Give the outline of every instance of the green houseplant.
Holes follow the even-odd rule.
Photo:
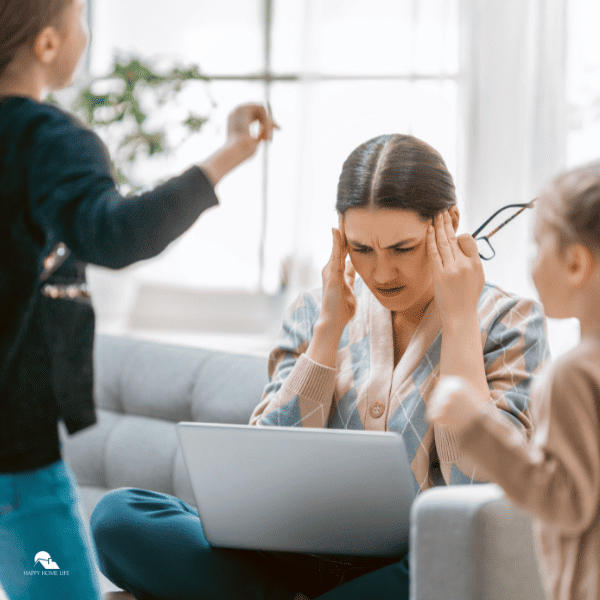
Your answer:
[[[158,126],[148,126],[148,111],[146,107],[150,104],[161,107],[170,102],[176,101],[178,96],[186,86],[200,83],[206,87],[209,78],[201,74],[198,66],[183,68],[176,66],[165,72],[160,72],[148,62],[138,57],[116,57],[111,72],[95,79],[80,89],[71,107],[73,111],[103,137],[111,139],[111,154],[117,183],[130,193],[138,191],[143,187],[132,177],[132,167],[136,161],[172,151],[166,131],[175,125],[182,126],[185,132],[185,139],[199,132],[208,117],[189,111],[186,117],[179,124],[167,119]],[[216,105],[210,100],[211,107]]]

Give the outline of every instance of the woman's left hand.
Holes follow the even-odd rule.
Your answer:
[[[478,303],[485,281],[485,277],[482,263],[478,253],[477,244],[471,235],[463,234],[456,237],[449,213],[445,211],[434,218],[434,225],[429,227],[427,234],[427,251],[431,260],[435,298],[440,314],[442,324],[461,319],[461,316],[477,314]]]

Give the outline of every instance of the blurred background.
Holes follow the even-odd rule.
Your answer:
[[[600,44],[597,32],[600,3],[592,0],[221,0],[88,0],[88,15],[92,37],[91,49],[75,86],[58,100],[71,103],[77,91],[112,72],[116,61],[142,60],[158,73],[194,67],[206,78],[186,81],[163,103],[151,87],[139,93],[148,117],[143,126],[163,128],[170,151],[138,156],[130,165],[129,177],[142,190],[203,160],[225,141],[227,113],[236,105],[248,101],[268,102],[280,127],[272,143],[218,184],[220,207],[212,209],[159,257],[117,272],[90,266],[88,272],[101,332],[262,353],[271,348],[285,306],[301,290],[320,286],[320,273],[331,252],[331,227],[338,223],[334,207],[337,182],[344,159],[358,144],[383,133],[410,133],[439,149],[456,181],[461,215],[460,232],[471,232],[502,205],[530,201],[558,171],[597,158],[600,135]],[[527,271],[533,253],[531,210],[526,212],[494,237],[497,256],[485,266],[487,280],[521,295],[537,296]],[[179,123],[190,111],[206,120],[192,136]],[[116,152],[118,134],[101,131],[111,151]],[[91,84],[95,92],[116,83],[105,79]]]

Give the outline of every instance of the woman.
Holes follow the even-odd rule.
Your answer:
[[[458,451],[452,424],[430,426],[425,419],[427,403],[440,377],[453,374],[477,383],[485,410],[497,419],[501,414],[527,438],[533,430],[528,407],[530,381],[548,358],[544,316],[537,303],[486,284],[475,241],[468,235],[455,236],[459,218],[453,182],[442,158],[433,148],[412,136],[386,135],[359,145],[345,162],[338,187],[339,229],[333,229],[333,253],[323,272],[323,290],[303,294],[291,308],[283,326],[283,336],[268,360],[270,381],[250,423],[260,426],[302,426],[396,431],[406,440],[417,492],[436,485],[467,483],[483,480],[473,463]],[[140,598],[275,598],[285,600],[308,597],[322,600],[408,598],[408,556],[390,560],[214,550],[207,545],[196,511],[179,500],[152,492],[121,490],[107,494],[92,515],[92,527],[104,573]],[[172,553],[160,577],[147,567],[148,559],[157,548],[157,535],[162,556]]]

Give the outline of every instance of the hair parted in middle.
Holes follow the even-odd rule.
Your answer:
[[[456,194],[453,180],[443,159],[435,149],[419,139],[409,135],[396,134],[380,135],[363,143],[352,152],[344,163],[338,185],[336,208],[342,216],[349,208],[379,208],[411,210],[418,214],[422,220],[427,220],[456,204]]]

